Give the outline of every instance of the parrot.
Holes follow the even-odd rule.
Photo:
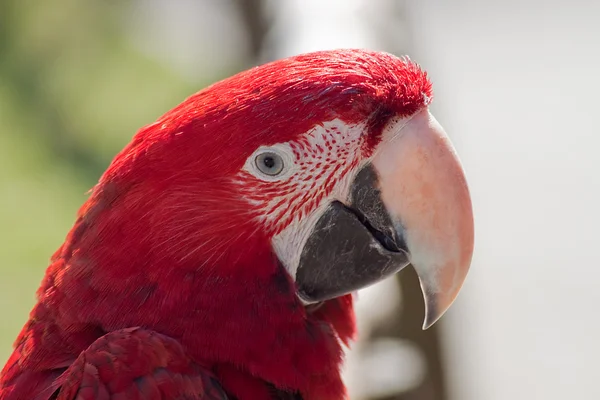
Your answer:
[[[473,211],[465,172],[449,137],[431,113],[432,83],[423,68],[407,57],[363,49],[338,49],[301,54],[253,67],[202,89],[139,131],[110,164],[90,192],[64,242],[52,256],[37,293],[37,301],[14,344],[13,352],[0,373],[0,400],[157,400],[161,399],[248,400],[333,400],[349,398],[342,377],[344,352],[356,338],[355,292],[392,276],[410,265],[417,272],[425,304],[424,329],[435,323],[456,299],[470,268],[474,244]]]

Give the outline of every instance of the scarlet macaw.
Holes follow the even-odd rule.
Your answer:
[[[427,110],[433,94],[427,75],[412,61],[384,53],[356,50],[339,50],[305,54],[259,66],[217,83],[193,95],[152,124],[142,128],[101,177],[60,249],[53,256],[38,293],[38,300],[0,377],[1,400],[182,399],[341,399],[347,396],[340,376],[343,348],[356,334],[351,292],[391,276],[410,263],[418,273],[426,304],[425,328],[435,322],[453,302],[467,273],[473,251],[473,221],[470,198],[462,167],[443,129]]]

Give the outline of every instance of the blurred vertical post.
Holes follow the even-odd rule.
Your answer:
[[[268,29],[268,23],[264,9],[264,0],[237,0],[236,4],[238,7],[247,32],[249,41],[250,53],[254,60],[252,61],[257,62],[263,50],[265,37]]]
[[[418,348],[425,360],[426,369],[421,384],[398,394],[376,398],[380,400],[447,400],[448,398],[445,381],[444,368],[440,338],[443,333],[440,328],[441,324],[437,323],[426,331],[421,330],[424,314],[424,304],[418,278],[413,268],[406,268],[396,278],[400,286],[401,298],[401,312],[390,316],[389,320],[385,321],[374,327],[369,341],[374,341],[391,338],[401,341],[407,341]]]

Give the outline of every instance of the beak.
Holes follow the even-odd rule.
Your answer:
[[[456,298],[469,269],[473,251],[474,231],[471,201],[463,170],[453,147],[443,129],[425,108],[410,118],[387,128],[371,162],[362,168],[352,183],[349,198],[331,203],[318,220],[301,253],[296,279],[299,295],[306,303],[320,302],[349,293],[373,284],[392,275],[411,263],[418,274],[425,302],[426,313],[423,328],[428,328],[440,318]]]

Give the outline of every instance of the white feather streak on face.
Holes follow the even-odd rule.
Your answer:
[[[265,226],[271,227],[274,234],[272,244],[274,251],[291,275],[295,276],[302,250],[317,221],[331,202],[337,200],[346,204],[348,200],[350,185],[356,173],[365,161],[361,155],[361,148],[364,138],[366,124],[347,124],[341,120],[336,119],[316,126],[303,134],[296,140],[257,149],[247,160],[238,180],[243,183],[242,193],[253,207],[260,210],[258,217]],[[263,175],[254,164],[256,156],[265,151],[272,151],[280,155],[287,164],[281,174],[274,176]],[[248,174],[255,178],[250,181]]]

